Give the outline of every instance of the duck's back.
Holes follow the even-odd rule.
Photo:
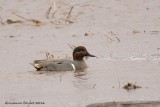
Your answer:
[[[61,60],[57,59],[59,60],[35,60],[33,65],[37,70],[46,71],[69,71],[77,69],[83,69],[87,67],[86,63],[83,61],[77,61],[67,60],[65,59]]]

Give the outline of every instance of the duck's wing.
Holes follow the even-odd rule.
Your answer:
[[[72,62],[74,61],[66,60],[59,60],[57,61],[51,61],[47,64],[46,65],[45,67],[44,65],[44,69],[48,71],[70,71],[75,69],[75,68]]]
[[[74,67],[72,62],[74,61],[68,60],[35,60],[33,64],[32,64],[37,70],[38,71],[65,71],[74,70]]]

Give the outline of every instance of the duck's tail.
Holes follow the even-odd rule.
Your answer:
[[[35,63],[30,63],[31,65],[37,69],[38,72],[39,70],[40,72],[41,68],[43,68],[41,64],[37,63],[33,62]]]

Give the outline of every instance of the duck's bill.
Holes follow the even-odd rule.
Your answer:
[[[96,56],[89,53],[86,55],[89,57],[96,57]]]

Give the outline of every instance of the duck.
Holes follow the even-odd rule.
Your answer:
[[[33,67],[35,67],[37,71],[69,71],[82,69],[86,69],[88,67],[84,60],[84,57],[97,57],[94,55],[90,54],[84,46],[77,46],[73,51],[72,56],[73,54],[73,60],[65,59],[54,59],[50,60],[46,59],[40,60],[36,60],[32,63]]]

